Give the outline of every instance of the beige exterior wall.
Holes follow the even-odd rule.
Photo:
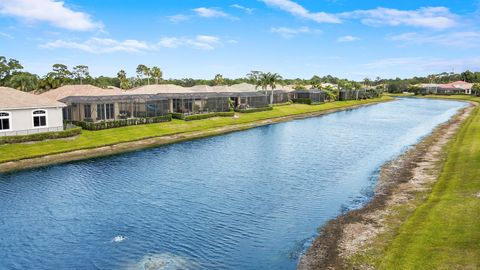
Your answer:
[[[4,110],[0,109],[1,112],[6,112],[10,114],[10,128],[8,131],[0,130],[0,136],[4,136],[25,135],[37,133],[41,132],[58,131],[63,130],[63,120],[62,107],[56,108],[48,108],[26,109]],[[33,120],[33,110],[46,110],[46,115],[47,125],[44,127],[34,127]]]

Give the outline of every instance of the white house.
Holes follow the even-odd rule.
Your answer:
[[[63,121],[62,110],[66,105],[48,98],[20,91],[6,87],[0,87],[0,136],[26,135],[40,132],[59,131],[63,130]]]

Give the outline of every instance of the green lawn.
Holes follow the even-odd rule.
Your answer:
[[[286,106],[279,106],[270,111],[244,114],[239,114],[240,117],[236,119],[231,117],[220,117],[186,122],[181,120],[173,120],[173,122],[144,125],[124,127],[98,131],[88,131],[84,130],[80,136],[72,140],[55,140],[24,144],[0,145],[0,163],[17,160],[82,149],[92,148],[148,138],[181,133],[211,129],[229,125],[246,123],[278,117],[308,113],[369,103],[390,100],[393,98],[389,97],[383,97],[378,99],[355,101],[348,101],[334,102],[317,105],[312,105],[294,104]]]
[[[469,118],[464,123],[456,136],[447,147],[447,158],[443,170],[430,195],[401,226],[398,233],[387,247],[380,264],[380,269],[480,269],[480,115],[480,108],[477,107]],[[465,96],[449,96],[441,98],[468,100],[480,102],[480,98]],[[432,98],[439,98],[437,95]]]

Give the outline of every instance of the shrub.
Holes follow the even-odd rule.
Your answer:
[[[71,129],[55,132],[47,132],[31,134],[27,135],[7,136],[0,137],[0,145],[5,144],[21,143],[25,142],[36,141],[41,141],[49,139],[55,139],[71,137],[81,134],[82,128],[80,127],[76,127]]]
[[[258,108],[242,109],[235,109],[236,112],[245,113],[251,113],[265,111],[273,110],[273,107],[269,107],[271,106],[267,107]]]
[[[210,118],[215,117],[232,117],[234,116],[234,112],[232,111],[228,112],[215,112],[203,114],[199,114],[184,116],[184,120],[187,121],[197,120]]]
[[[110,121],[93,123],[94,122],[77,121],[73,121],[72,124],[82,127],[83,129],[95,131],[96,130],[100,130],[126,126],[137,125],[156,123],[165,122],[171,121],[172,115],[168,114],[168,115],[154,117],[144,118],[139,118],[123,119]]]
[[[291,100],[294,102],[292,103],[305,104],[310,105],[312,104],[312,100],[309,98],[297,98],[299,99],[295,99]]]
[[[285,106],[290,105],[293,103],[290,101],[282,103],[278,103],[271,105],[274,107]]]
[[[178,119],[183,120],[185,116],[183,115],[185,114],[179,113],[172,113],[172,118],[174,119]]]

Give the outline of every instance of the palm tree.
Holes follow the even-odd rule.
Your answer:
[[[262,73],[259,73],[257,78],[256,79],[256,88],[260,88],[265,91],[265,95],[267,95],[267,90],[269,83],[269,73],[265,73],[261,72]]]
[[[163,73],[159,67],[154,66],[154,67],[151,68],[151,74],[153,78],[155,78],[156,85],[157,84],[159,84],[159,81],[162,79]]]
[[[143,73],[147,78],[147,84],[150,85],[150,78],[152,74],[151,69],[146,66],[144,66]]]
[[[18,90],[25,91],[31,91],[36,89],[37,88],[38,76],[27,72],[18,72],[20,73],[15,73],[10,79],[7,85]]]
[[[329,85],[327,86],[323,89],[325,91],[326,95],[326,96],[329,101],[336,100],[337,96],[336,91],[332,86]]]
[[[136,72],[139,79],[143,83],[144,70],[147,68],[145,65],[141,64],[139,64],[136,69]]]
[[[276,89],[277,84],[281,84],[282,76],[277,73],[267,73],[269,83],[268,84],[271,88],[270,105],[273,105],[274,89]]]
[[[130,88],[131,84],[130,82],[127,78],[126,72],[124,70],[120,70],[117,74],[117,78],[119,79],[120,83],[120,88],[125,89],[126,89]]]

